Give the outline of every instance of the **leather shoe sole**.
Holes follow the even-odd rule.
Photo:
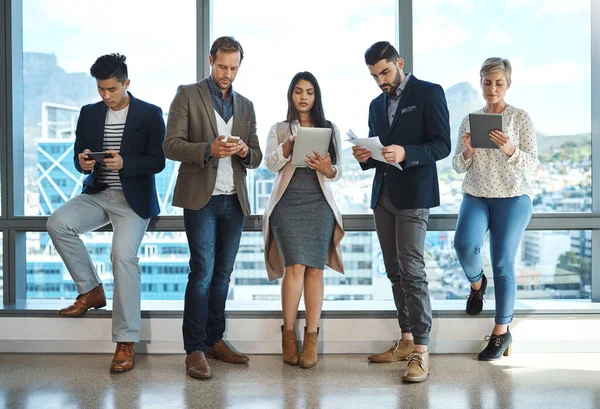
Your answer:
[[[203,374],[188,370],[187,371],[188,376],[189,376],[196,379],[200,379],[204,380],[209,379],[212,377],[212,374]]]

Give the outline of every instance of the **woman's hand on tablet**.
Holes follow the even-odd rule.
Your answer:
[[[508,156],[512,156],[516,150],[516,148],[510,139],[506,134],[502,132],[497,130],[490,131],[490,139]]]
[[[296,135],[290,135],[283,144],[282,148],[283,150],[283,155],[286,159],[287,158],[289,157],[293,150],[294,143],[296,138]]]
[[[472,157],[474,153],[474,149],[471,144],[471,136],[470,132],[466,132],[462,137],[464,143],[466,147],[462,152],[464,159],[468,159]]]
[[[331,158],[328,152],[325,157],[321,157],[318,152],[314,151],[315,156],[307,155],[305,161],[309,168],[313,169],[321,173],[330,179],[334,177],[336,173],[331,164]]]

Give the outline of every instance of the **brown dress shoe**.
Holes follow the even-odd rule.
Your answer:
[[[410,340],[404,340],[400,339],[396,341],[390,349],[382,353],[369,356],[368,359],[370,362],[377,363],[391,363],[400,361],[407,360],[409,355],[413,352],[414,346],[414,341]]]
[[[191,377],[201,379],[207,379],[211,377],[211,370],[204,353],[201,351],[194,351],[186,356],[186,360],[185,361],[187,374]]]
[[[421,382],[426,381],[430,372],[430,368],[429,351],[424,352],[412,352],[408,358],[408,365],[406,370],[403,376],[402,375],[402,380],[408,382]]]
[[[74,303],[69,307],[59,310],[58,313],[63,316],[70,317],[74,317],[79,316],[86,312],[88,309],[93,308],[98,309],[106,306],[106,298],[102,283],[89,292],[79,295]]]
[[[282,334],[282,352],[284,364],[285,363],[293,366],[298,365],[299,361],[297,341],[296,334],[296,329],[289,330],[285,330],[283,325],[281,326]]]
[[[235,364],[239,364],[248,362],[249,360],[248,356],[239,353],[233,349],[228,346],[222,339],[214,345],[207,347],[206,356],[209,357],[218,359],[224,362]]]
[[[308,332],[305,326],[303,345],[302,352],[299,360],[299,364],[301,368],[310,368],[314,366],[317,362],[318,358],[317,351],[318,353],[318,341],[319,327],[316,332]]]
[[[118,342],[116,348],[115,354],[111,363],[110,371],[113,373],[126,372],[133,369],[134,363],[134,342]]]

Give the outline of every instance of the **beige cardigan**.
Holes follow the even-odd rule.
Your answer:
[[[290,132],[290,123],[282,122],[273,125],[268,135],[265,160],[265,164],[268,169],[277,173],[269,200],[263,216],[262,224],[264,241],[264,255],[269,281],[281,278],[284,272],[284,265],[275,240],[271,233],[269,219],[275,207],[283,195],[295,171],[295,167],[290,163],[291,155],[286,159],[283,155],[283,144],[291,134],[295,135],[299,125],[297,121],[292,124],[292,132]],[[333,124],[337,153],[337,164],[333,165],[336,173],[333,179],[326,178],[322,173],[317,172],[318,179],[327,202],[333,211],[336,223],[326,262],[327,266],[341,273],[344,272],[341,247],[341,241],[345,233],[343,229],[342,217],[335,203],[329,183],[340,179],[342,174],[341,159],[341,142],[339,130]]]

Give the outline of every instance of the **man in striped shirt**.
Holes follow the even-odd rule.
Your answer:
[[[162,171],[165,165],[165,157],[162,149],[165,127],[161,108],[135,98],[127,90],[130,84],[124,55],[108,54],[97,59],[90,71],[96,82],[102,101],[82,107],[78,120],[74,148],[74,164],[78,171],[88,175],[83,182],[82,194],[68,201],[54,212],[47,221],[47,229],[54,245],[75,282],[79,295],[73,305],[59,311],[60,315],[70,317],[80,316],[91,308],[106,307],[105,293],[92,261],[79,235],[95,230],[110,223],[113,229],[111,260],[114,279],[112,318],[112,340],[118,344],[110,368],[111,372],[126,372],[134,367],[134,344],[140,340],[141,325],[140,298],[141,270],[138,263],[138,250],[151,217],[158,215],[159,208],[154,175]]]

